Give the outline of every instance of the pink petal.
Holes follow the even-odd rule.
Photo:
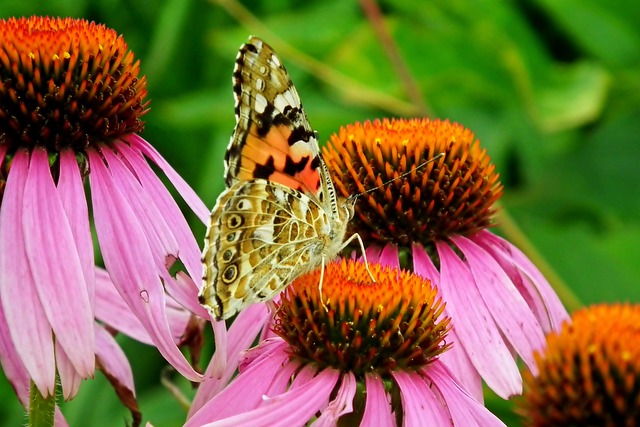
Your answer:
[[[73,150],[69,149],[63,151],[60,155],[60,172],[57,186],[63,208],[67,217],[75,243],[80,261],[81,267],[85,280],[85,284],[92,309],[94,305],[95,279],[95,268],[93,244],[93,239],[91,233],[87,203],[83,185],[83,180]]]
[[[440,360],[453,372],[457,380],[464,385],[466,390],[479,402],[483,402],[483,394],[481,378],[478,372],[474,366],[457,336],[454,328],[448,332],[446,341],[454,343],[452,347],[440,356]],[[432,285],[437,286],[440,279],[440,275],[426,251],[421,245],[413,245],[412,251],[414,272],[422,277],[427,278],[432,282]]]
[[[180,298],[184,306],[188,307],[194,312],[206,317],[206,310],[196,302],[198,289],[193,280],[183,281],[178,285],[165,267],[166,261],[169,256],[176,259],[181,258],[183,249],[187,254],[190,250],[195,257],[192,261],[198,262],[197,277],[201,278],[202,271],[199,249],[191,232],[192,247],[181,248],[174,234],[173,227],[165,220],[164,207],[159,205],[157,197],[148,193],[146,188],[142,186],[138,179],[117,155],[109,150],[103,150],[102,154],[106,160],[116,185],[127,195],[133,209],[137,216],[140,223],[143,227],[145,236],[149,239],[150,247],[168,291]],[[143,159],[141,164],[145,169],[149,169],[148,165]],[[136,174],[143,173],[144,169],[140,171],[136,170]],[[190,233],[188,227],[186,232]]]
[[[503,423],[483,406],[466,393],[453,379],[444,366],[436,362],[423,369],[432,380],[445,401],[454,425],[462,427],[471,427],[475,426],[482,427],[506,427]]]
[[[2,305],[0,303],[0,361],[4,374],[12,386],[16,395],[24,407],[28,407],[29,401],[29,396],[30,378],[16,350],[10,334]]]
[[[354,412],[353,411],[353,402],[356,391],[356,380],[354,374],[350,372],[348,372],[341,375],[341,383],[336,396],[322,412],[321,416],[313,423],[313,427],[329,427],[337,425],[338,420],[342,415]]]
[[[82,266],[68,220],[50,172],[47,150],[37,147],[32,153],[31,161],[24,192],[23,232],[25,237],[25,247],[40,300],[46,302],[43,307],[56,338],[56,342],[60,344],[79,375],[85,378],[91,376],[95,368],[92,302],[88,293]],[[43,251],[43,248],[55,248],[55,250]]]
[[[219,393],[228,383],[235,373],[240,361],[240,353],[245,349],[249,348],[271,315],[264,304],[254,304],[241,312],[234,321],[227,335],[228,341],[219,341],[221,334],[215,330],[222,326],[225,322],[213,322],[217,349],[204,375],[204,381],[200,384],[189,411],[189,417],[197,411],[208,401]],[[261,350],[257,351],[253,350],[248,353],[246,360],[252,357],[256,358],[264,347],[261,343]],[[251,359],[241,365],[241,373],[250,363],[255,359]],[[269,343],[275,343],[272,339]]]
[[[140,152],[125,144],[118,144],[116,147],[118,150],[132,166],[142,185],[148,192],[160,210],[170,228],[174,234],[180,249],[180,258],[183,262],[189,275],[194,278],[200,278],[202,274],[202,266],[200,258],[200,251],[199,246],[184,216],[168,190],[150,167]],[[197,295],[198,287],[194,287],[194,295]]]
[[[168,286],[167,291],[175,301],[195,315],[205,319],[211,319],[210,315],[206,309],[198,303],[198,288],[193,279],[183,271],[179,271],[169,287]]]
[[[68,357],[65,351],[57,341],[55,344],[56,364],[61,383],[63,396],[65,400],[70,400],[77,394],[83,378],[78,373],[75,369],[72,362]]]
[[[484,398],[482,386],[482,379],[469,357],[453,329],[448,332],[446,341],[453,343],[452,347],[439,356],[439,360],[450,370],[455,378],[474,399],[480,403],[484,403]]]
[[[5,159],[6,153],[9,147],[9,145],[7,144],[0,144],[0,165],[1,167]]]
[[[431,281],[432,285],[438,286],[440,274],[423,246],[417,244],[412,244],[413,266],[413,271],[419,275]]]
[[[258,408],[248,412],[240,413],[232,417],[204,425],[203,427],[217,427],[226,426],[251,427],[279,425],[283,426],[304,425],[306,421],[312,419],[315,413],[322,409],[322,405],[330,394],[338,379],[339,373],[332,369],[325,369],[310,381],[296,389],[268,399]]]
[[[22,232],[23,204],[23,196],[27,175],[29,156],[27,152],[19,150],[14,157],[11,170],[8,176],[0,210],[0,298],[11,337],[17,353],[30,377],[44,396],[53,394],[55,389],[55,361],[52,331],[36,290],[34,280],[26,254],[24,236]]]
[[[380,258],[382,251],[383,247],[379,245],[373,244],[367,246],[366,249],[367,258],[369,263],[382,263],[380,262]],[[363,261],[363,257],[360,257],[359,260]],[[355,250],[353,253],[356,254]]]
[[[130,365],[126,356],[114,338],[105,329],[98,325],[95,325],[96,345],[96,355],[103,370],[107,372],[111,377],[117,379],[118,383],[127,389],[131,395],[135,396],[135,391],[133,375]]]
[[[114,183],[110,174],[102,162],[100,155],[93,150],[88,151],[91,169],[90,179],[96,229],[105,264],[114,284],[123,298],[141,321],[161,353],[182,375],[193,381],[200,381],[202,376],[195,372],[175,344],[167,321],[164,289],[160,280],[157,262],[153,257],[148,241],[143,232],[143,228],[128,201]]]
[[[530,280],[523,283],[528,286],[532,295],[539,294],[544,302],[551,322],[551,328],[558,331],[562,323],[569,320],[569,316],[558,296],[545,278],[530,260],[516,247],[507,241],[487,231],[483,231],[476,238],[477,242],[482,244],[484,248],[503,262],[507,262],[511,264],[515,264],[520,271],[527,275]]]
[[[447,303],[445,311],[452,319],[453,328],[474,365],[482,377],[497,394],[505,399],[512,395],[521,393],[522,387],[522,382],[518,368],[486,306],[482,303],[482,298],[475,284],[474,278],[467,266],[445,242],[436,242],[441,265],[441,273],[439,289],[443,299]]]
[[[380,254],[378,262],[383,265],[392,268],[400,269],[400,265],[397,246],[392,244],[386,244],[383,248]]]
[[[54,427],[67,427],[69,426],[66,420],[61,412],[59,407],[57,405],[55,409],[54,420]]]
[[[370,373],[365,375],[366,400],[364,414],[360,426],[363,427],[372,427],[383,426],[396,427],[396,422],[391,405],[390,398],[385,392],[383,383],[381,377],[376,374]]]
[[[157,151],[157,150],[146,141],[137,135],[133,134],[126,137],[126,141],[130,143],[132,147],[136,148],[145,154],[149,158],[164,172],[181,196],[192,210],[204,224],[208,224],[210,215],[210,211],[191,188],[184,180],[166,161]]]
[[[472,241],[462,236],[458,236],[453,239],[454,243],[462,252],[466,258],[484,302],[505,337],[523,359],[528,366],[535,366],[533,355],[534,351],[543,348],[545,344],[545,337],[541,327],[524,299],[512,282],[493,257]]]
[[[401,371],[395,371],[391,374],[399,386],[404,416],[403,427],[411,427],[434,426],[442,427],[453,425],[451,420],[442,404],[421,376],[416,373],[409,373]]]
[[[137,180],[133,174],[116,154],[109,149],[105,149],[101,151],[106,162],[114,184],[122,193],[127,195],[127,199],[142,228],[144,234],[149,242],[149,246],[157,263],[159,271],[165,267],[166,257],[170,255],[177,258],[179,250],[177,242],[155,202]]]
[[[281,339],[276,345],[271,347],[272,351],[259,358],[241,374],[236,377],[224,390],[208,401],[188,420],[184,427],[199,426],[205,423],[219,420],[255,409],[263,403],[263,396],[281,365],[285,364],[289,357],[285,349],[286,345]]]
[[[109,275],[105,270],[97,268],[95,276],[96,278],[96,305],[95,314],[96,318],[114,329],[127,335],[136,340],[149,345],[153,345],[153,341],[139,319],[131,310],[113,284]]]

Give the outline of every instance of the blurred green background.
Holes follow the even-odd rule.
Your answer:
[[[490,0],[380,1],[381,23],[363,10],[375,3],[338,0],[312,1],[259,1],[149,0],[141,1],[91,0],[5,1],[0,2],[0,17],[42,15],[81,17],[103,23],[124,35],[148,77],[151,106],[144,134],[186,179],[211,208],[222,188],[222,157],[234,124],[231,75],[238,46],[252,33],[263,38],[274,47],[284,61],[300,93],[309,118],[324,140],[342,124],[381,117],[426,115],[454,120],[472,129],[495,161],[505,186],[502,233],[521,246],[539,254],[539,265],[554,283],[565,288],[571,310],[579,303],[586,304],[607,301],[640,301],[640,139],[640,10],[636,0],[532,0],[524,1]],[[186,412],[159,382],[164,362],[154,349],[121,338],[133,367],[143,417],[158,427],[181,426]],[[100,373],[83,385],[77,398],[62,408],[72,426],[122,426],[130,417]],[[4,376],[0,380],[0,424],[10,426],[24,425],[25,416]],[[512,404],[487,395],[488,405],[509,426],[521,425],[512,412]],[[195,234],[201,241],[205,228],[190,216]],[[381,27],[394,42],[381,44]],[[388,54],[388,46],[395,47],[398,56]]]

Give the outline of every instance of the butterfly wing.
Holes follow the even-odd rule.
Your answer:
[[[260,179],[249,181],[238,181],[221,195],[214,210],[207,236],[203,255],[205,284],[200,295],[200,302],[211,310],[217,319],[229,318],[249,304],[270,300],[299,275],[316,267],[318,262],[315,252],[319,247],[316,228],[327,221],[325,211],[316,204],[315,200],[298,191],[284,185]]]
[[[271,47],[258,38],[252,37],[240,49],[237,57],[233,75],[233,88],[235,100],[236,125],[225,156],[225,180],[228,188],[237,180],[264,179],[282,184],[301,191],[317,194],[321,187],[319,170],[321,159],[316,135],[309,123],[297,93],[284,66]]]
[[[326,234],[331,212],[325,204],[327,191],[333,189],[326,167],[320,156],[316,134],[311,128],[297,93],[284,66],[271,48],[260,39],[252,37],[240,48],[233,74],[236,125],[225,156],[225,180],[228,188],[219,196],[206,234],[203,255],[204,272],[200,300],[219,319],[229,318],[249,304],[270,299],[300,274],[317,266],[321,259],[314,253],[323,246],[321,234]]]

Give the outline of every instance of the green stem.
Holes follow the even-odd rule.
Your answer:
[[[30,389],[30,400],[28,426],[31,427],[53,427],[54,423],[55,405],[55,395],[48,396],[47,398],[43,397],[38,389],[33,382],[31,382]]]

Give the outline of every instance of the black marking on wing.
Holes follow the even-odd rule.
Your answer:
[[[275,171],[274,159],[273,156],[270,156],[265,164],[256,164],[255,168],[253,172],[253,177],[257,179],[263,179],[268,180]]]
[[[275,105],[271,103],[268,103],[263,113],[256,115],[257,126],[258,136],[262,138],[266,136],[273,125],[275,121],[275,117],[279,116],[277,114],[274,118]]]
[[[309,142],[309,141],[313,135],[308,130],[301,126],[297,126],[292,128],[291,134],[288,139],[289,146],[293,145],[299,141]]]
[[[294,161],[291,157],[287,156],[285,163],[284,169],[283,170],[285,174],[293,176],[298,173],[304,170],[309,162],[310,158],[309,156],[302,157],[298,162]]]

